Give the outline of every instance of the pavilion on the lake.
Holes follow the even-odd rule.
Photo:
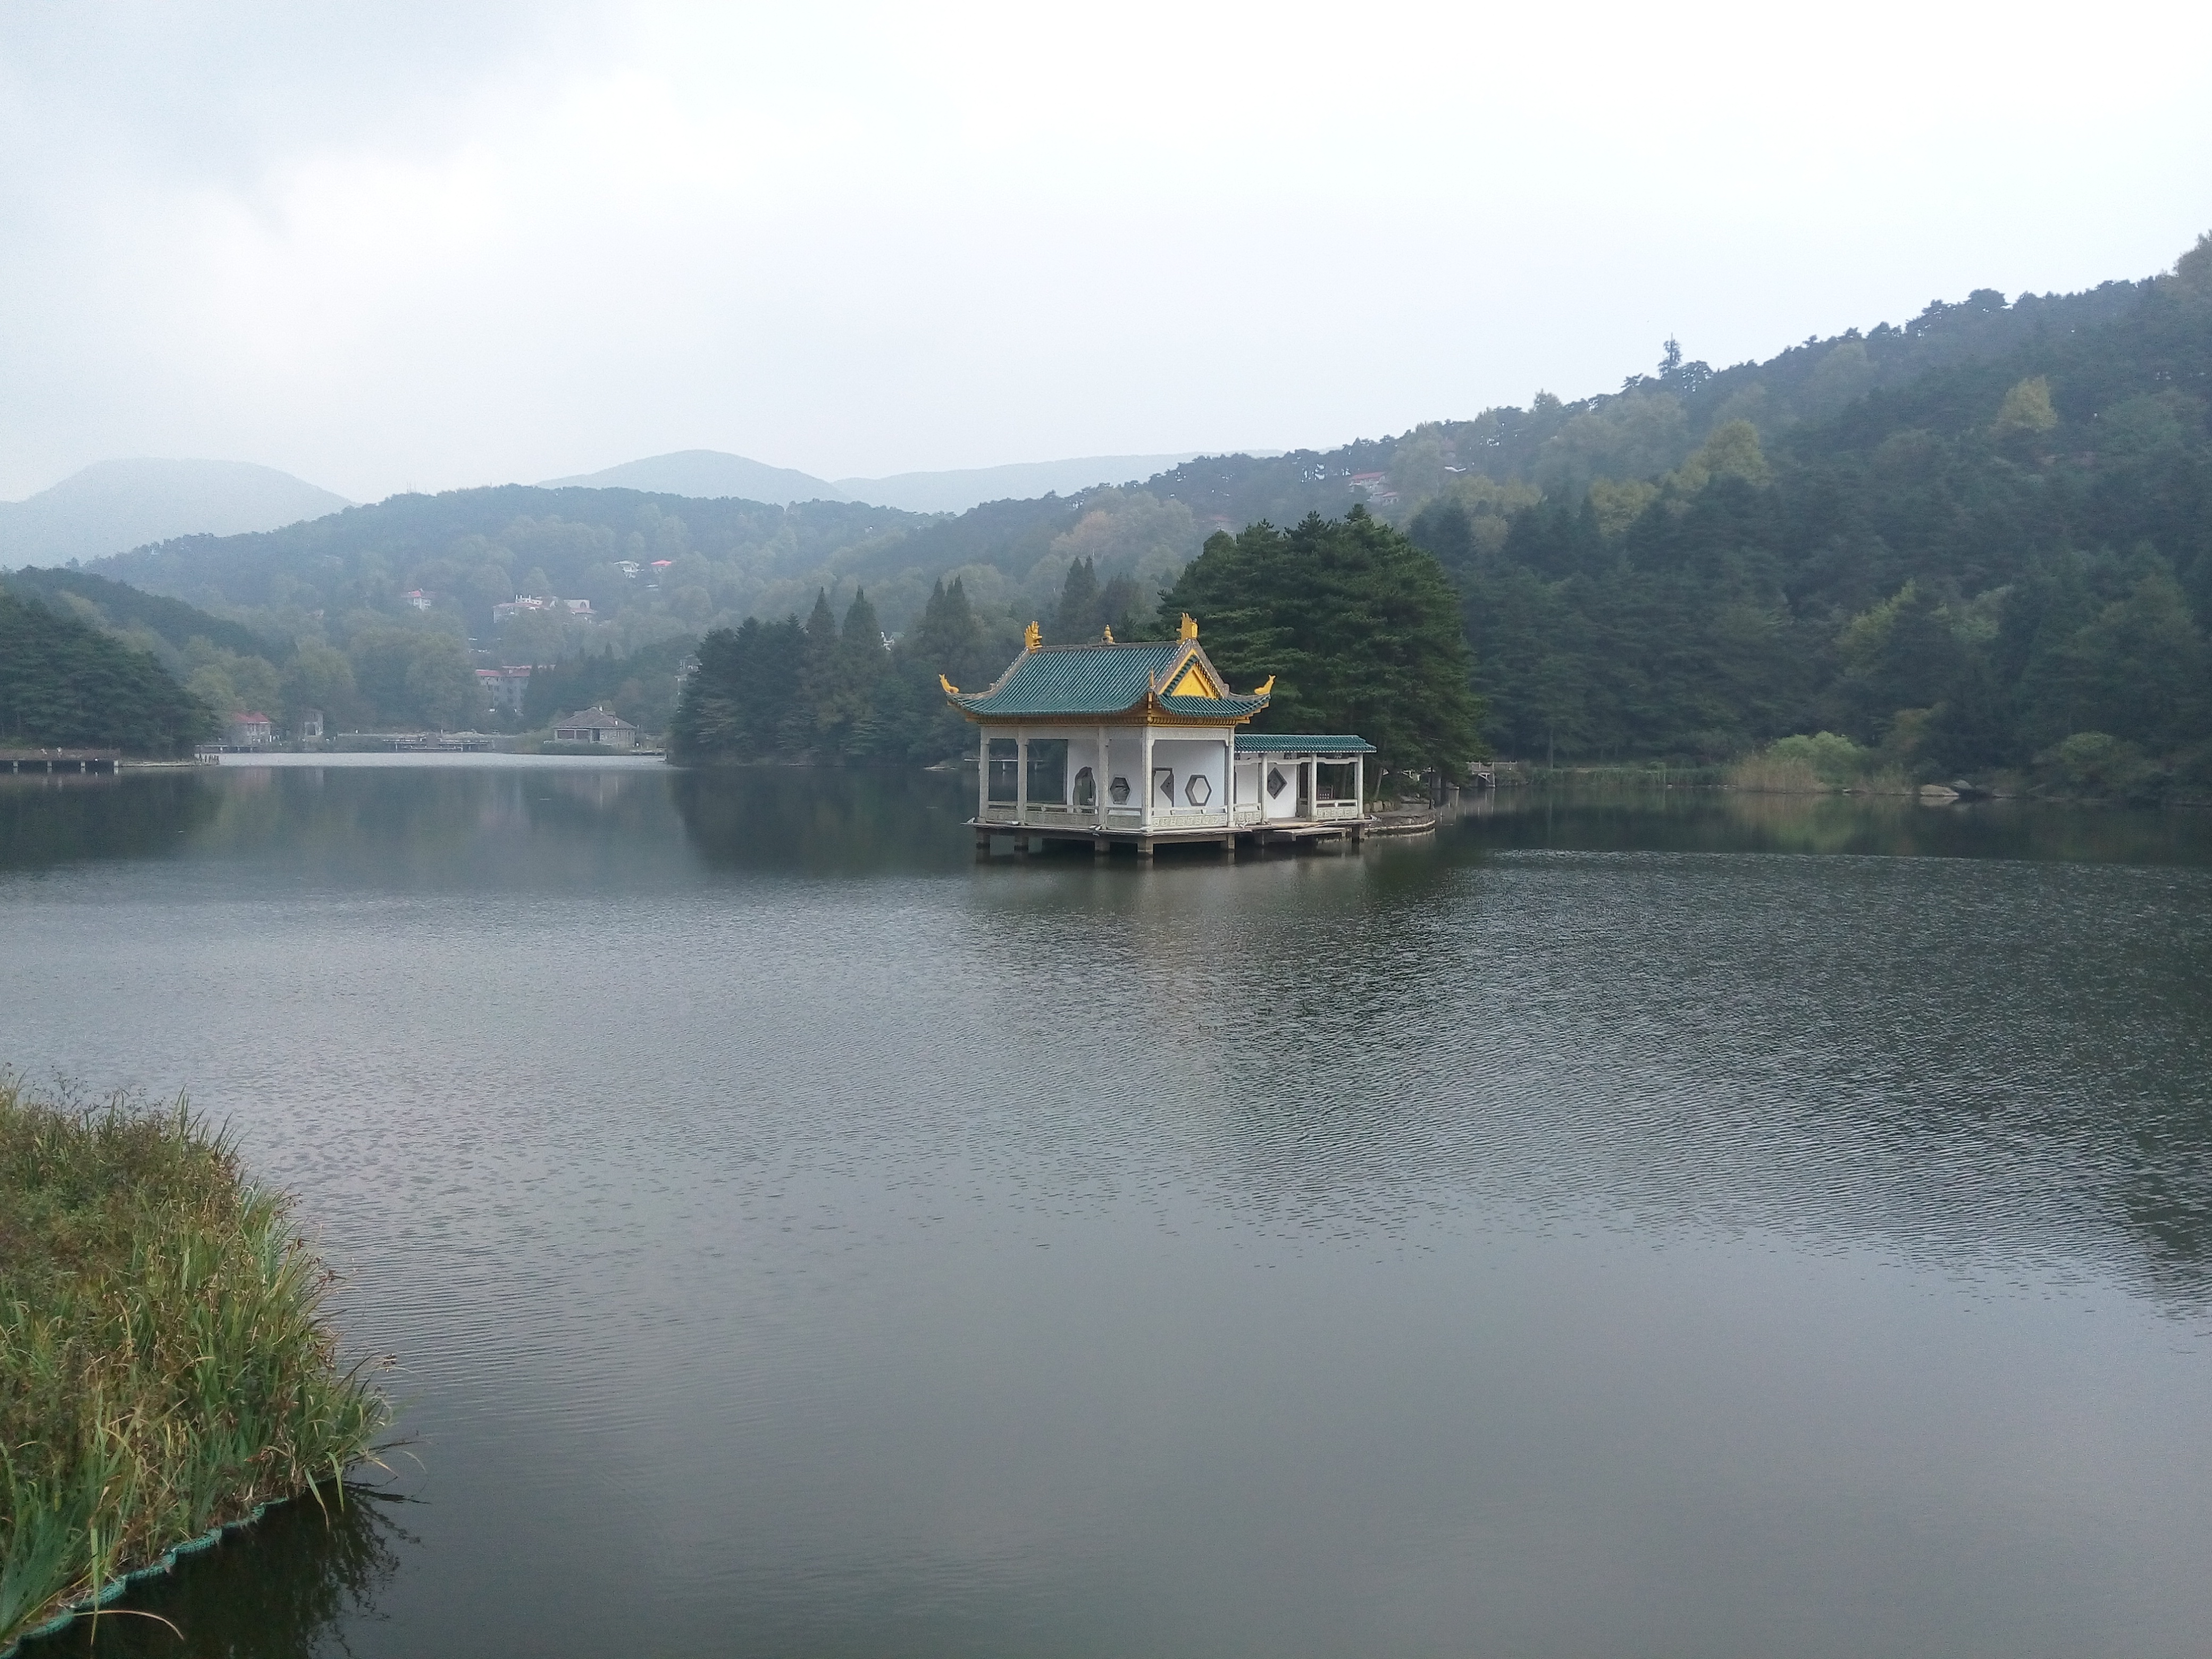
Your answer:
[[[1240,729],[1267,706],[1273,677],[1248,694],[1233,692],[1199,644],[1197,624],[1186,615],[1175,641],[1095,643],[1045,647],[1036,623],[1027,629],[1024,650],[988,690],[965,694],[940,678],[949,701],[979,727],[979,781],[975,826],[980,847],[1040,851],[1054,842],[1085,843],[1103,853],[1121,843],[1148,855],[1157,844],[1212,843],[1224,847],[1331,836],[1358,840],[1370,824],[1364,805],[1364,764],[1374,746],[1355,735],[1249,733]]]

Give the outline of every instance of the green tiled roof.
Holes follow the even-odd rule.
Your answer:
[[[1184,653],[1182,641],[1053,647],[1024,653],[987,692],[958,695],[952,700],[964,710],[980,716],[1095,715],[1122,713],[1141,704],[1158,682],[1167,678]],[[1160,705],[1174,713],[1197,717],[1243,718],[1266,706],[1267,699],[1256,696],[1233,696],[1218,700],[1194,696],[1161,696]]]
[[[1218,715],[1231,719],[1243,718],[1255,713],[1267,705],[1267,699],[1254,696],[1231,696],[1218,699],[1163,694],[1159,699],[1160,705],[1172,713],[1194,716]]]
[[[1234,740],[1237,753],[1296,753],[1321,755],[1374,753],[1374,745],[1353,734],[1291,734],[1238,732]]]

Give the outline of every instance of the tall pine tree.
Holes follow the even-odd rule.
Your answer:
[[[1288,533],[1262,522],[1234,537],[1218,532],[1162,600],[1163,617],[1185,611],[1200,620],[1207,653],[1240,690],[1274,676],[1273,698],[1258,729],[1358,734],[1375,743],[1385,768],[1457,772],[1486,752],[1477,732],[1481,705],[1472,687],[1473,658],[1463,636],[1458,598],[1437,559],[1357,505],[1340,522],[1311,514]]]

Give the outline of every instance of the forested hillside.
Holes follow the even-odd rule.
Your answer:
[[[197,639],[240,654],[270,654],[283,651],[288,641],[265,637],[229,619],[216,617],[188,604],[84,571],[68,568],[29,568],[7,574],[0,581],[18,596],[79,617],[122,636],[136,647],[158,656],[183,651]]]
[[[1827,416],[1761,433],[1748,418],[1721,422],[1681,464],[1633,481],[1559,479],[1539,502],[1498,514],[1474,491],[1441,494],[1412,518],[1413,538],[1438,555],[1461,586],[1494,744],[1522,755],[1729,757],[1788,733],[1832,730],[1916,775],[2083,763],[2091,751],[2068,740],[2098,736],[2133,753],[2096,752],[2142,784],[2161,771],[2192,786],[2211,782],[2212,690],[2203,635],[2212,611],[2212,242],[2205,242],[2166,281],[2134,287],[2092,327],[2032,330],[2000,354],[1937,365],[1904,386],[1868,392]]]
[[[1943,365],[2017,350],[2027,340],[2074,337],[2126,313],[2150,285],[2116,282],[2083,295],[2004,298],[1984,290],[1955,305],[1935,304],[1906,325],[1807,343],[1764,363],[1714,371],[1672,350],[1656,373],[1632,377],[1622,391],[1568,403],[1552,396],[1327,452],[1203,458],[1123,488],[987,504],[955,517],[932,517],[849,502],[810,501],[785,507],[602,489],[504,487],[392,499],[258,536],[188,538],[98,562],[99,573],[241,619],[270,635],[330,637],[364,611],[392,617],[416,593],[460,636],[495,647],[492,606],[520,592],[591,603],[592,622],[531,612],[504,629],[496,648],[514,661],[618,651],[744,619],[805,614],[819,586],[840,609],[864,586],[884,628],[896,635],[915,623],[934,582],[958,576],[979,614],[1030,617],[1051,609],[1070,564],[1088,557],[1103,581],[1125,574],[1156,595],[1216,531],[1343,514],[1354,501],[1401,524],[1436,497],[1450,495],[1500,535],[1505,520],[1542,492],[1649,477],[1677,468],[1717,426],[1746,418],[1767,439]]]
[[[1055,615],[1073,572],[1137,617],[1215,535],[1367,509],[1437,555],[1462,590],[1492,742],[1503,753],[1579,758],[1733,756],[1790,732],[1834,730],[1905,771],[2028,766],[2077,735],[2103,733],[2112,765],[2143,777],[2185,776],[2206,724],[2200,682],[2208,611],[2205,244],[2166,276],[2064,296],[1977,293],[1899,325],[1808,341],[1765,362],[1713,370],[1670,343],[1652,372],[1579,402],[1550,397],[1328,452],[1200,459],[1140,483],[931,518],[846,502],[775,507],[602,489],[506,488],[404,497],[262,536],[190,538],[100,562],[101,572],[231,617],[330,671],[299,695],[382,720],[465,719],[469,663],[568,664],[547,686],[633,686],[638,708],[667,706],[668,663],[693,641],[750,619],[777,651],[842,629],[860,593],[896,659],[928,648],[954,593],[975,653],[1004,661],[1026,619]],[[891,723],[902,738],[847,733],[829,752],[902,751],[929,722],[919,707]],[[520,592],[560,602],[495,620],[493,606]],[[844,729],[828,693],[807,729]]]

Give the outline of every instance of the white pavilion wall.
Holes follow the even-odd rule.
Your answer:
[[[1070,801],[1078,772],[1088,766],[1097,779],[1099,801],[1108,803],[1113,777],[1127,778],[1131,790],[1127,805],[1133,808],[1142,804],[1150,782],[1146,769],[1142,727],[1107,727],[1105,753],[1101,755],[1098,727],[1042,726],[986,728],[986,738],[1024,736],[1029,742],[1058,738],[1069,744],[1066,775]],[[1173,771],[1176,780],[1175,808],[1186,806],[1188,780],[1203,775],[1208,784],[1206,811],[1225,811],[1229,799],[1228,745],[1232,736],[1227,728],[1202,736],[1189,735],[1190,728],[1180,728],[1183,735],[1164,737],[1155,727],[1152,766]],[[1167,803],[1155,800],[1155,808],[1164,810]]]
[[[1260,771],[1261,792],[1260,798],[1263,804],[1263,820],[1291,819],[1297,815],[1300,775],[1304,763],[1293,761],[1285,757],[1262,756]],[[1279,793],[1272,796],[1266,793],[1265,782],[1270,769],[1280,771],[1285,785]]]
[[[1153,768],[1172,769],[1176,779],[1174,805],[1179,807],[1188,805],[1188,780],[1201,775],[1208,781],[1206,810],[1224,810],[1228,800],[1227,733],[1202,739],[1156,738],[1153,748]],[[1168,804],[1157,799],[1153,803],[1156,810]]]

